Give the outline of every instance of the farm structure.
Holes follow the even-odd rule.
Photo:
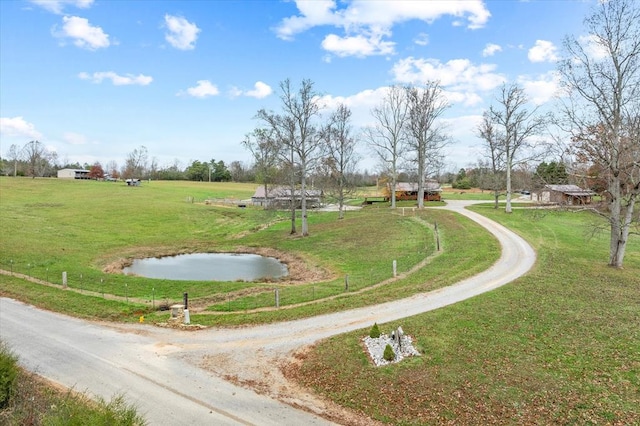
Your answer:
[[[545,185],[543,188],[532,193],[532,201],[535,201],[543,203],[552,203],[570,205],[583,205],[592,203],[592,198],[596,193],[588,189],[583,189],[576,185]]]
[[[57,171],[57,177],[65,179],[90,179],[89,174],[89,170],[79,169],[72,169],[66,168],[68,169],[61,169]]]
[[[251,198],[253,206],[262,206],[266,208],[289,208],[293,198],[297,208],[301,208],[301,199],[302,193],[300,189],[294,190],[292,198],[291,188],[283,186],[268,187],[265,194],[265,186],[259,186]],[[305,189],[307,206],[312,208],[321,207],[323,199],[323,191],[315,189]]]
[[[395,192],[396,200],[418,200],[418,183],[398,182],[396,185]],[[441,201],[441,195],[442,189],[439,183],[433,180],[427,180],[424,184],[424,201]],[[385,190],[390,198],[390,186]]]

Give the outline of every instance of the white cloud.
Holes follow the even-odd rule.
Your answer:
[[[217,96],[219,93],[219,89],[208,80],[198,80],[196,86],[189,88],[184,92],[182,91],[178,93],[178,96],[190,96],[200,98],[204,98],[212,96]]]
[[[414,39],[414,43],[419,45],[421,46],[425,46],[429,44],[429,35],[425,33],[421,33]]]
[[[543,40],[536,40],[535,44],[528,52],[528,57],[531,62],[554,62],[558,60],[557,52],[557,48],[552,42]]]
[[[395,80],[401,83],[422,84],[428,81],[439,81],[442,87],[450,91],[462,92],[491,91],[506,81],[503,75],[495,73],[496,65],[492,64],[485,64],[475,65],[467,59],[456,59],[443,63],[436,59],[427,59],[408,57],[395,63],[391,71]]]
[[[547,102],[557,95],[560,88],[560,75],[555,71],[551,71],[533,78],[526,76],[521,76],[518,78],[518,82],[523,88],[529,99],[536,105],[540,105]]]
[[[17,117],[0,117],[0,134],[9,137],[24,137],[34,139],[38,139],[42,137],[42,134],[36,130],[34,124],[25,121],[23,117],[19,116]]]
[[[502,47],[499,45],[491,43],[487,43],[485,47],[482,52],[482,56],[485,57],[493,56],[496,53],[502,51]]]
[[[388,41],[383,41],[382,37],[386,35],[391,35],[388,33],[369,34],[361,34],[353,36],[342,37],[332,34],[326,36],[322,43],[323,49],[340,57],[353,56],[362,57],[374,55],[386,55],[393,54],[395,43]]]
[[[152,77],[141,74],[136,76],[131,74],[119,75],[111,71],[106,72],[96,72],[92,74],[84,72],[79,73],[78,77],[84,80],[89,80],[97,84],[106,79],[111,80],[112,84],[117,86],[124,85],[140,85],[144,86],[148,85],[153,81]]]
[[[174,47],[181,50],[191,50],[195,48],[195,43],[198,37],[198,34],[201,30],[193,23],[188,22],[185,18],[170,15],[166,14],[165,17],[165,24],[168,31],[165,35],[165,39]]]
[[[30,2],[47,10],[53,13],[57,14],[61,14],[65,6],[70,5],[79,8],[89,8],[93,4],[94,0],[30,0]]]
[[[584,49],[588,56],[592,59],[597,61],[605,58],[610,55],[607,49],[598,38],[594,35],[589,35],[585,36],[579,36],[579,43]]]
[[[254,89],[246,92],[246,96],[253,97],[259,99],[265,98],[270,95],[273,91],[271,87],[261,81],[257,81],[254,86]]]
[[[62,29],[58,32],[54,26],[53,35],[60,38],[69,38],[73,40],[73,44],[78,47],[90,50],[95,50],[99,48],[105,48],[110,45],[109,36],[100,27],[92,26],[87,19],[74,16],[64,16]]]
[[[237,87],[233,87],[228,91],[228,95],[233,98],[242,96],[251,97],[258,99],[265,98],[273,93],[273,89],[268,85],[261,81],[259,81],[254,84],[254,89],[245,91]]]
[[[278,37],[289,41],[297,34],[314,27],[328,25],[342,28],[346,33],[342,36],[333,34],[327,37],[323,43],[323,47],[340,56],[367,56],[373,54],[386,54],[393,53],[394,43],[390,41],[382,41],[382,35],[391,37],[391,29],[394,25],[412,20],[420,20],[430,23],[441,17],[450,16],[458,18],[453,25],[460,25],[460,18],[466,18],[468,28],[474,29],[483,27],[490,17],[490,13],[482,0],[445,0],[423,1],[401,0],[352,0],[344,2],[346,6],[339,8],[335,0],[312,1],[296,0],[299,15],[289,17],[282,20],[275,30]]]

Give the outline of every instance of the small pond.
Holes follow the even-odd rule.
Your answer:
[[[274,258],[251,254],[221,253],[196,253],[154,258],[137,259],[133,261],[132,265],[123,269],[124,274],[133,274],[149,278],[153,278],[177,280],[219,281],[252,281],[262,279],[277,279],[288,275],[287,266]]]

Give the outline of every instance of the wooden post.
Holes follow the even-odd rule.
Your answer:
[[[393,277],[395,278],[397,275],[397,261],[395,260],[393,260]]]
[[[275,304],[276,308],[279,308],[280,305],[279,290],[277,287],[275,290]]]

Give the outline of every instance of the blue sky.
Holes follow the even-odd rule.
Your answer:
[[[352,109],[354,129],[371,123],[369,111],[378,104],[389,84],[417,84],[429,80],[439,80],[452,106],[445,115],[453,142],[446,150],[448,167],[453,171],[477,161],[480,142],[473,133],[482,112],[492,104],[502,83],[519,82],[535,105],[549,108],[557,85],[556,62],[562,54],[562,40],[567,34],[582,35],[584,18],[596,0],[570,1],[393,0],[305,1],[234,1],[0,0],[0,153],[5,157],[11,144],[22,145],[36,139],[57,152],[61,161],[87,163],[117,161],[121,166],[128,153],[143,145],[161,168],[177,162],[184,168],[194,160],[239,161],[249,165],[252,156],[239,145],[243,137],[259,124],[253,118],[260,108],[279,110],[279,83],[288,77],[297,88],[302,79],[312,79],[328,111],[341,101]],[[361,169],[375,170],[376,160],[363,143]]]

